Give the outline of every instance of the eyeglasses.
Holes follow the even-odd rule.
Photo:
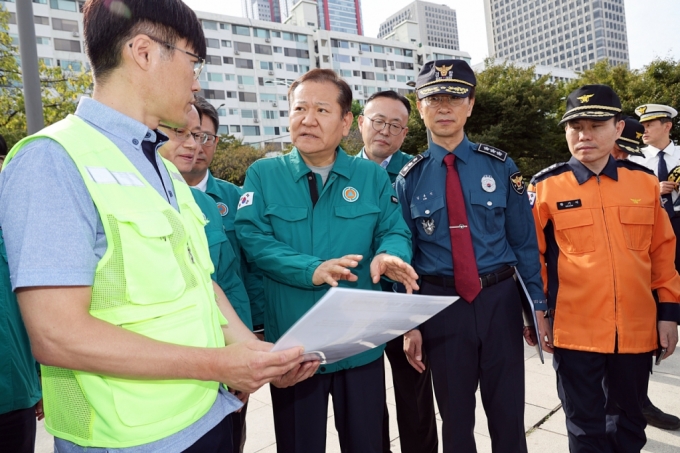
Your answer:
[[[206,136],[204,143],[203,144],[211,145],[220,141],[220,136],[214,134],[210,134],[205,132],[202,133]]]
[[[202,132],[194,133],[184,129],[176,128],[162,124],[158,126],[173,131],[176,138],[181,142],[185,142],[192,136],[197,144],[202,145],[206,143],[208,136]]]
[[[399,135],[405,127],[403,127],[397,124],[392,123],[388,123],[381,119],[373,119],[369,117],[364,116],[371,121],[372,127],[374,130],[380,132],[384,130],[386,126],[389,126],[388,130],[391,135]]]
[[[154,41],[160,44],[175,50],[177,50],[197,59],[197,61],[193,62],[194,66],[194,79],[198,79],[200,75],[205,64],[205,59],[204,59],[197,55],[163,41],[150,35],[145,35]],[[129,45],[132,46],[132,44]]]
[[[436,108],[442,106],[443,104],[447,104],[450,106],[458,106],[464,103],[465,98],[456,97],[445,95],[433,95],[435,96],[430,96],[423,99],[422,102],[429,107],[433,107]]]

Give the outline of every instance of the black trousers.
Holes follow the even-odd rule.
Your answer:
[[[384,361],[381,356],[378,360],[359,367],[326,374],[318,374],[291,387],[280,389],[270,385],[278,453],[325,453],[328,412],[328,396],[332,395],[335,423],[339,438],[341,451],[345,453],[382,453],[382,428],[385,400],[385,378]]]
[[[558,393],[565,411],[570,453],[627,453],[640,452],[646,442],[645,429],[646,421],[642,413],[642,404],[647,394],[649,374],[652,366],[652,353],[634,354],[606,354],[555,348],[553,363],[558,379]]]
[[[417,372],[407,361],[403,348],[403,336],[399,336],[386,344],[385,354],[390,361],[395,398],[401,453],[438,453],[438,440],[432,387],[431,372],[427,355],[422,356],[427,369],[422,374]],[[389,417],[386,406],[383,427],[383,452],[390,452],[389,423]]]
[[[27,453],[34,453],[36,434],[36,418],[34,406],[30,408],[21,409],[2,414],[0,414],[0,452]]]
[[[246,416],[248,403],[246,402],[239,413],[235,412],[230,415],[232,419],[233,447],[233,453],[243,453],[246,440]]]
[[[233,449],[232,422],[232,414],[229,414],[218,424],[188,448],[183,451],[183,453],[236,453]]]
[[[524,423],[524,406],[525,402],[523,342],[523,321],[519,296],[514,278],[509,278],[493,286],[483,289],[471,304],[461,299],[423,324],[420,329],[423,336],[425,352],[429,357],[432,373],[435,394],[443,423],[442,429],[443,451],[447,453],[472,453],[477,451],[473,432],[475,420],[475,393],[479,384],[494,453],[527,453]],[[432,295],[456,295],[455,290],[423,282],[420,293]]]

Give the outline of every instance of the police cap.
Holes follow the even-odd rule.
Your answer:
[[[678,113],[675,109],[669,106],[657,104],[646,104],[640,106],[635,109],[635,113],[640,117],[640,121],[641,123],[654,120],[656,119],[667,118],[671,119],[676,117]]]
[[[463,60],[436,60],[425,63],[420,72],[417,79],[416,90],[418,99],[422,99],[429,96],[443,94],[461,98],[469,97],[470,93],[470,89],[476,86],[476,78],[474,73],[468,63]]]
[[[562,124],[568,121],[578,119],[587,119],[601,121],[606,121],[621,112],[621,103],[617,94],[608,85],[585,85],[575,90],[568,96],[567,101],[566,112],[559,124]]]
[[[643,145],[642,137],[644,133],[644,127],[640,122],[635,119],[627,116],[624,120],[625,124],[623,131],[620,138],[616,140],[616,143],[622,150],[631,155],[644,157],[644,153],[639,150]]]

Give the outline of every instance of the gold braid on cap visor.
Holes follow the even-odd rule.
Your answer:
[[[434,81],[426,83],[417,88],[417,90],[419,90],[423,88],[434,84],[447,83],[458,83],[470,86],[470,87],[474,87],[475,85],[471,83],[462,80],[456,79],[439,79]]]
[[[672,118],[667,114],[650,114],[648,115],[644,115],[640,118],[640,122],[645,122],[657,119],[664,118]]]

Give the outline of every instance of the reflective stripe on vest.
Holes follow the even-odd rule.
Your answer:
[[[111,141],[79,118],[71,116],[18,143],[8,155],[5,164],[26,144],[38,138],[49,138],[61,144],[74,161],[98,210],[106,234],[107,249],[96,268],[89,311],[91,315],[107,322],[160,341],[195,347],[223,347],[224,339],[220,324],[225,322],[217,307],[210,275],[213,271],[204,230],[205,217],[194,201],[191,191],[172,164],[163,160],[171,176],[180,212],[170,206]],[[175,433],[195,422],[209,410],[217,397],[218,383],[189,380],[128,380],[43,365],[42,377],[47,431],[54,435],[83,446],[122,448],[153,442]]]

